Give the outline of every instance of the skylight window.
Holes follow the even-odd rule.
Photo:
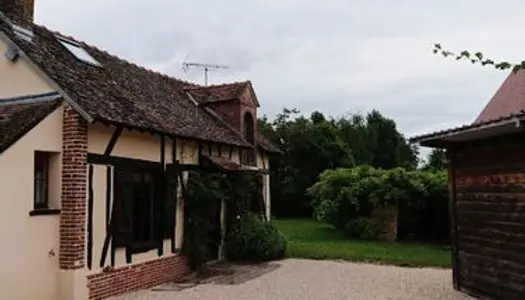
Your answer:
[[[60,43],[72,54],[79,60],[92,65],[100,67],[101,66],[100,62],[99,62],[94,58],[79,44],[73,41],[61,37],[57,37]]]
[[[31,42],[34,36],[33,32],[20,26],[16,25],[13,24],[12,27],[15,34],[22,39],[26,41]]]

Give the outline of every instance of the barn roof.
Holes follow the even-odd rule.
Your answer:
[[[423,146],[438,147],[446,147],[446,144],[470,141],[505,134],[521,131],[525,117],[525,71],[521,70],[516,72],[511,72],[478,116],[472,123],[450,129],[442,130],[427,134],[416,136],[410,139],[411,142],[417,142]]]
[[[525,71],[520,70],[516,72],[511,72],[496,92],[492,98],[487,104],[473,123],[481,123],[486,122],[508,116],[523,110],[525,110]]]

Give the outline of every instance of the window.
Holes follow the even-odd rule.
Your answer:
[[[154,215],[155,189],[154,182],[151,175],[147,173],[133,173],[133,184],[131,188],[133,189],[133,243],[140,245],[146,244],[154,240],[154,231],[153,225]]]
[[[246,112],[244,115],[243,122],[243,130],[244,136],[247,142],[254,146],[255,142],[255,126],[253,117],[250,112]],[[244,151],[243,158],[243,163],[250,165],[255,165],[256,161],[255,156],[255,148],[251,149],[247,149]]]
[[[114,229],[114,242],[117,247],[126,247],[134,253],[147,251],[155,248],[162,244],[162,239],[171,237],[174,227],[174,208],[172,205],[174,195],[172,190],[168,185],[165,179],[163,170],[157,167],[147,168],[138,168],[132,169],[119,166],[115,167],[114,196],[115,205],[114,210],[116,226]]]
[[[44,209],[48,208],[48,200],[49,192],[48,194],[49,176],[49,153],[46,152],[36,151],[34,157],[34,209]]]
[[[74,41],[61,37],[57,37],[58,41],[72,54],[79,60],[92,65],[100,67],[101,65],[98,61],[89,54],[81,45]]]

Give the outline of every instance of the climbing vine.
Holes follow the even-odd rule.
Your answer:
[[[262,214],[264,209],[260,211],[260,207],[252,204],[262,202],[258,181],[259,175],[246,173],[221,173],[204,169],[197,172],[189,172],[184,198],[185,202],[184,213],[184,232],[183,253],[188,257],[192,269],[199,271],[207,261],[217,259],[217,251],[221,237],[220,226],[220,211],[221,201],[224,200],[226,205],[226,218],[225,223],[227,232],[239,218],[251,213]]]
[[[443,48],[441,44],[435,43],[433,49],[433,53],[437,55],[442,55],[446,58],[452,58],[456,60],[467,60],[474,64],[479,64],[483,66],[491,66],[499,70],[506,70],[511,69],[514,73],[522,69],[525,69],[525,60],[517,63],[511,63],[504,61],[495,61],[492,59],[488,58],[480,52],[476,52],[472,53],[471,51],[465,50],[458,53]]]

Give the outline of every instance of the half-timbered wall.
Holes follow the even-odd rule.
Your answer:
[[[170,237],[164,239],[161,251],[155,249],[139,253],[133,253],[130,258],[123,247],[114,249],[114,254],[108,253],[104,255],[102,250],[107,237],[107,226],[110,215],[107,208],[112,209],[115,172],[113,167],[97,163],[89,166],[88,190],[91,190],[92,213],[88,213],[88,225],[87,234],[88,262],[86,266],[87,283],[90,299],[101,299],[128,291],[151,286],[175,279],[182,274],[187,271],[186,259],[178,253],[183,244],[184,222],[184,200],[182,196],[182,190],[179,185],[176,195],[175,212],[175,240],[173,244]],[[199,154],[220,156],[239,162],[240,148],[230,146],[179,138],[174,140],[165,136],[165,149],[161,150],[162,140],[160,136],[124,129],[119,135],[115,135],[116,127],[97,124],[88,126],[88,156],[95,154],[128,159],[141,160],[160,164],[163,159],[166,165],[172,163],[176,160],[180,165],[199,165]],[[183,182],[187,181],[188,171],[182,171]],[[114,146],[109,154],[107,152],[113,138]],[[101,258],[104,263],[100,265]],[[88,192],[88,203],[90,196]]]
[[[100,272],[102,268],[98,265],[101,258],[101,250],[106,236],[107,212],[108,205],[107,200],[112,203],[113,199],[113,180],[108,179],[108,170],[112,173],[113,168],[102,165],[93,165],[94,172],[93,175],[93,217],[92,248],[93,261],[91,271],[93,273]],[[124,130],[117,139],[113,150],[110,156],[137,159],[161,163],[161,146],[160,137],[149,134],[136,131]],[[103,154],[107,147],[116,128],[112,126],[108,127],[100,124],[91,125],[88,131],[88,153]],[[158,258],[156,249],[143,253],[138,253],[133,256],[131,264],[136,264]],[[126,261],[125,250],[117,247],[115,255],[115,268],[129,265]],[[166,164],[171,162],[172,144],[168,141],[164,152]],[[164,246],[163,253],[171,253],[169,240],[164,240]],[[106,199],[107,187],[108,180],[110,183],[110,199]],[[186,147],[185,152],[192,152],[192,149]],[[108,254],[107,261],[108,266],[110,260]],[[111,178],[113,174],[109,174]]]
[[[456,287],[464,291],[497,299],[523,299],[525,292],[525,234],[525,134],[503,137],[449,150],[452,159],[451,174],[452,208],[454,256],[454,274]]]

